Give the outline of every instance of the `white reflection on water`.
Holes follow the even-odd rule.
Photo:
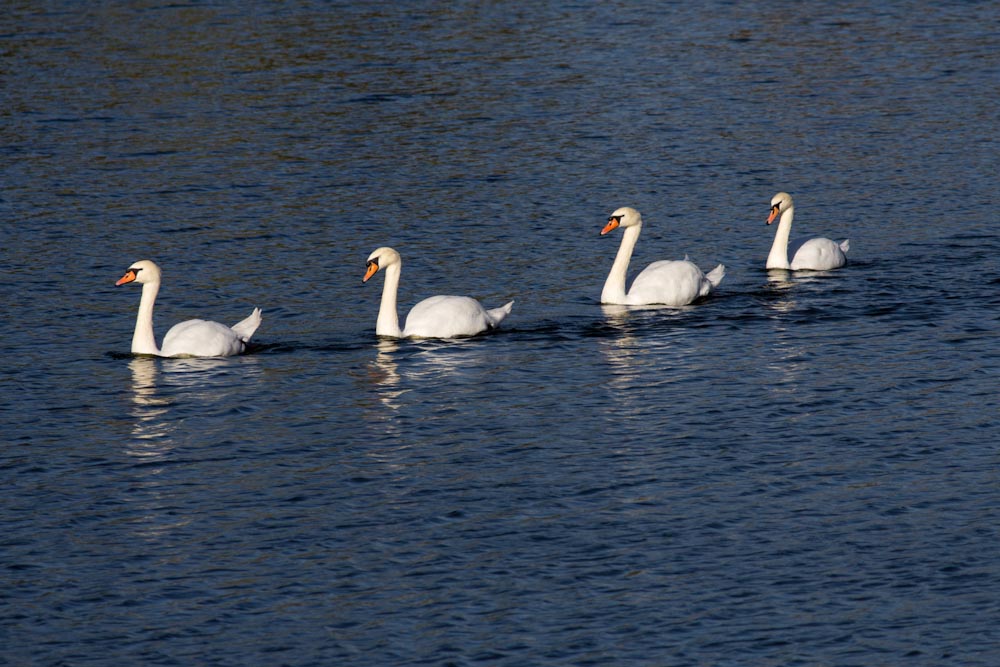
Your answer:
[[[145,357],[134,357],[129,364],[132,380],[131,390],[132,407],[130,414],[134,420],[132,427],[133,440],[126,446],[126,453],[131,456],[146,458],[163,456],[172,447],[169,436],[172,426],[167,416],[170,406],[170,400],[158,395],[157,384],[159,371],[157,358]]]
[[[772,342],[769,348],[772,352],[767,368],[780,378],[769,385],[775,400],[786,400],[795,396],[805,368],[808,350],[791,334],[784,316],[793,312],[797,306],[794,289],[801,280],[793,277],[792,272],[785,270],[769,270],[767,274],[769,296],[766,305],[772,312],[775,325],[774,334],[769,337]],[[805,278],[808,282],[814,278]]]
[[[612,389],[619,390],[633,386],[637,382],[640,371],[639,353],[636,336],[628,325],[630,314],[628,307],[620,305],[602,305],[601,308],[605,316],[608,326],[618,331],[617,335],[608,336],[601,339],[599,345],[608,365],[612,370],[609,383]]]
[[[409,390],[400,387],[400,375],[398,369],[398,365],[394,356],[400,350],[398,341],[390,339],[381,339],[376,346],[378,351],[372,364],[370,378],[376,387],[379,400],[383,407],[392,412],[397,412],[400,408],[399,397]]]
[[[131,373],[131,396],[132,438],[125,447],[125,453],[136,461],[130,469],[129,492],[126,496],[131,508],[130,523],[135,534],[146,540],[158,540],[191,523],[194,517],[177,509],[188,505],[184,498],[193,486],[178,483],[176,472],[184,473],[183,467],[170,467],[175,449],[191,442],[190,428],[185,428],[186,417],[194,413],[204,418],[218,405],[228,407],[241,402],[236,395],[246,391],[248,378],[261,374],[259,360],[249,357],[226,359],[163,359],[151,357],[135,357],[128,362]]]
[[[227,400],[235,393],[243,391],[243,385],[261,374],[260,361],[255,357],[250,355],[227,358],[175,358],[162,360],[163,384],[165,388],[169,388],[172,394],[186,403],[193,400],[203,404],[211,404]]]
[[[160,360],[152,357],[134,357],[129,363],[132,379],[132,408],[130,413],[134,421],[132,427],[133,439],[126,445],[125,454],[138,459],[137,463],[153,465],[138,465],[133,469],[135,476],[130,482],[130,493],[126,496],[133,505],[132,529],[137,536],[146,540],[156,539],[190,522],[187,518],[178,516],[162,511],[163,507],[171,505],[168,484],[161,479],[164,467],[155,463],[167,461],[174,444],[170,436],[174,426],[169,416],[173,402],[162,394],[160,386]]]
[[[767,302],[767,307],[780,313],[784,313],[791,312],[796,307],[796,302],[794,298],[792,289],[796,284],[790,271],[778,269],[773,269],[767,271],[768,289],[771,297]]]
[[[610,369],[609,387],[616,392],[636,390],[644,393],[657,386],[675,383],[689,377],[693,371],[686,353],[687,347],[686,339],[698,335],[680,326],[674,326],[678,309],[660,306],[632,307],[613,305],[601,305],[602,309],[609,327],[617,332],[599,339],[598,345]],[[638,413],[648,408],[635,405],[619,407],[619,413],[626,411]]]
[[[406,343],[413,352],[403,370],[404,379],[419,383],[453,383],[460,380],[471,372],[493,363],[490,351],[492,347],[486,336],[478,336],[455,339],[429,339],[409,341]]]
[[[617,328],[623,327],[628,318],[629,310],[628,306],[620,305],[602,304],[601,308],[610,326]]]

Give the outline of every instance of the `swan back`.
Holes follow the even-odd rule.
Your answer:
[[[402,336],[409,337],[432,338],[454,338],[475,335],[494,328],[508,315],[514,302],[488,312],[476,299],[466,296],[436,295],[423,300],[415,305],[407,316]]]
[[[824,271],[842,267],[846,264],[845,245],[849,248],[849,241],[845,240],[841,245],[830,239],[818,237],[810,239],[801,245],[795,253],[790,263],[791,270],[803,270]]]
[[[181,322],[173,326],[164,337],[160,356],[169,357],[221,357],[238,355],[246,350],[246,340],[234,332],[232,328],[217,322],[198,319],[194,319]]]
[[[625,300],[626,305],[650,305],[659,304],[671,306],[683,306],[709,294],[725,275],[725,268],[721,264],[711,271],[711,279],[703,273],[699,267],[689,260],[663,260],[652,263],[641,272],[633,281]]]

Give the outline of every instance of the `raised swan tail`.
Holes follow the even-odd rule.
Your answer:
[[[487,316],[490,321],[490,327],[497,327],[510,313],[514,304],[513,300],[500,307],[488,310],[487,311]]]
[[[262,319],[262,314],[260,308],[255,308],[249,317],[230,327],[244,343],[248,342],[261,323]]]
[[[849,251],[850,247],[850,239],[846,239],[840,243],[839,246],[842,252],[846,253],[845,254]]]
[[[706,275],[707,280],[710,282],[713,288],[718,286],[726,275],[725,265],[720,264]]]

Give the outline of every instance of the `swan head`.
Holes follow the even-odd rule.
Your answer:
[[[602,236],[616,229],[620,226],[625,227],[641,226],[642,220],[640,213],[635,209],[631,207],[622,207],[615,210],[609,217],[607,223],[601,232]]]
[[[366,263],[366,272],[363,278],[363,282],[367,282],[375,273],[381,269],[385,269],[392,265],[397,265],[401,264],[401,257],[399,253],[393,249],[388,247],[380,247],[372,252],[369,256]]]
[[[140,284],[155,283],[159,283],[161,276],[161,269],[157,264],[149,260],[142,260],[133,263],[119,280],[114,284],[117,286],[133,282]]]
[[[766,222],[768,225],[772,224],[778,215],[793,207],[792,197],[787,193],[783,192],[779,192],[771,199],[771,210]]]

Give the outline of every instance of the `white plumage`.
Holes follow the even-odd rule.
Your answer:
[[[721,264],[706,275],[690,260],[665,260],[653,262],[635,277],[629,290],[625,289],[628,266],[642,227],[642,218],[638,211],[630,207],[622,207],[613,212],[601,232],[602,236],[620,227],[624,228],[621,244],[601,294],[601,304],[648,305],[660,304],[672,306],[683,306],[707,295],[720,284],[725,275],[725,267]]]
[[[472,297],[443,295],[433,296],[419,302],[409,311],[403,330],[399,328],[397,309],[397,295],[402,263],[399,253],[392,248],[380,247],[371,253],[367,261],[367,271],[362,281],[366,282],[380,269],[386,274],[375,334],[388,337],[451,338],[474,335],[497,327],[511,311],[514,301],[509,302],[501,307],[488,310]]]
[[[849,239],[839,243],[827,238],[819,237],[811,239],[800,245],[790,262],[788,256],[788,249],[790,233],[794,216],[794,204],[791,196],[784,192],[779,192],[771,199],[771,210],[766,224],[771,225],[780,212],[780,218],[772,246],[766,264],[766,269],[805,270],[830,270],[844,266],[847,262],[846,253],[850,248]]]
[[[160,287],[162,273],[160,267],[150,260],[142,260],[132,264],[121,279],[116,282],[116,286],[134,282],[142,285],[142,294],[131,347],[132,354],[145,354],[166,357],[216,357],[237,355],[245,351],[246,345],[262,321],[260,308],[255,308],[250,316],[231,327],[217,322],[195,319],[176,324],[164,335],[162,348],[157,346],[153,330],[153,307]]]

